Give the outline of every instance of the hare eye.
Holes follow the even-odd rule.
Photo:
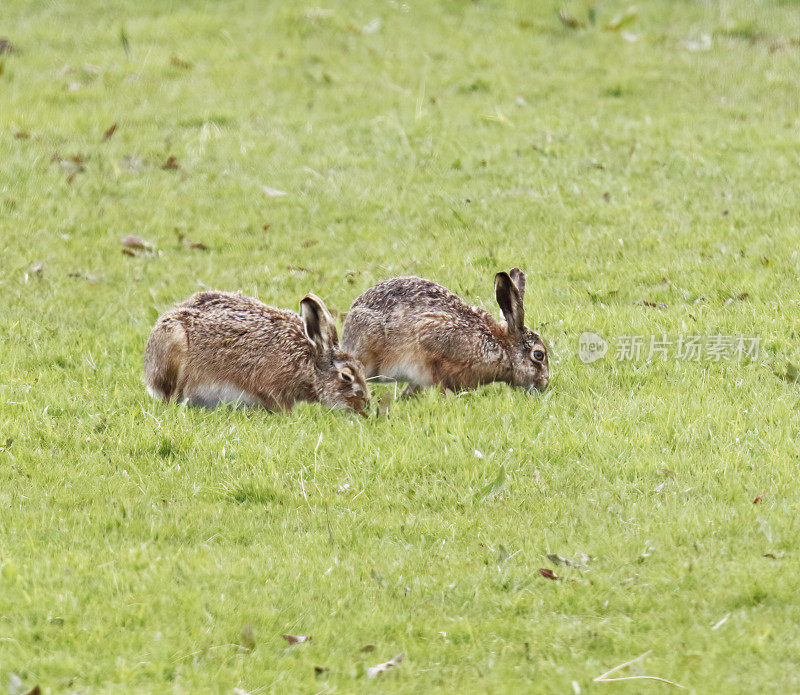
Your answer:
[[[535,360],[540,362],[544,360],[545,355],[544,351],[539,349],[535,349],[532,354],[534,360]]]
[[[354,376],[352,372],[348,369],[339,372],[339,375],[342,380],[348,383],[352,383],[354,380]]]

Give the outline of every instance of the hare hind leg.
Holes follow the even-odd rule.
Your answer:
[[[151,333],[145,352],[144,368],[146,388],[152,397],[167,401],[173,398],[180,400],[182,390],[180,382],[181,374],[185,361],[188,348],[186,332],[179,320],[173,319],[166,319],[158,322]]]

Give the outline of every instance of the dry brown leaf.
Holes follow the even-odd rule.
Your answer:
[[[136,249],[151,250],[154,248],[151,243],[138,236],[133,235],[129,235],[121,238],[121,243],[128,248]]]
[[[204,251],[208,249],[208,248],[204,243],[200,242],[187,242],[187,246],[191,249],[202,250]]]
[[[329,667],[315,666],[314,667],[314,671],[316,676],[319,676],[329,671]]]
[[[41,695],[41,689],[39,685],[37,684],[26,694],[29,695]]]
[[[385,662],[376,665],[367,669],[367,678],[376,678],[380,673],[388,671],[399,666],[403,659],[403,654],[401,653],[396,655],[391,659]]]
[[[359,650],[363,653],[369,653],[375,651],[376,647],[372,644],[368,644],[363,647]]]
[[[756,504],[764,500],[765,496],[764,494],[759,494],[758,497],[757,495],[753,501],[753,504]]]
[[[180,169],[180,164],[175,156],[170,155],[166,161],[159,167],[163,170],[176,170]]]
[[[15,131],[13,135],[15,139],[29,139],[31,134],[27,131]]]
[[[136,253],[132,250],[128,248],[122,248],[121,253],[128,256],[135,257]]]
[[[661,302],[654,302],[647,300],[635,300],[633,303],[634,306],[643,306],[653,308],[657,308],[664,309],[668,308],[668,304]]]
[[[170,63],[174,66],[186,70],[191,69],[194,65],[188,61],[183,59],[179,56],[177,54],[173,53],[170,58]]]
[[[103,134],[102,139],[103,142],[110,140],[109,139],[113,136],[116,131],[118,126],[117,123],[113,123]]]
[[[313,638],[309,635],[297,635],[283,634],[282,637],[291,645],[302,643],[310,640]]]
[[[567,12],[563,9],[558,10],[558,17],[563,26],[572,29],[577,29],[582,28],[586,25]]]
[[[732,297],[728,297],[724,302],[724,307],[736,301],[747,301],[749,298],[749,292],[744,292]]]
[[[66,171],[74,173],[81,172],[85,170],[84,164],[85,160],[82,155],[74,155],[67,158],[63,158],[56,152],[51,158],[51,162],[57,163]]]
[[[538,571],[540,575],[548,579],[553,580],[558,580],[559,578],[551,569],[547,568],[539,568]]]

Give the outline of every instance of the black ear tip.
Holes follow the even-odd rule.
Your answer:
[[[526,283],[526,277],[524,272],[517,267],[514,267],[510,272],[510,276],[512,281],[517,288],[523,293]]]

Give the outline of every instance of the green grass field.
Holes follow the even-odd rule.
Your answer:
[[[656,679],[596,682],[592,679],[648,651],[649,655],[608,677],[656,676],[701,693],[799,692],[800,686],[798,503],[800,312],[797,181],[800,158],[800,6],[792,2],[742,1],[552,2],[459,1],[310,3],[4,0],[0,32],[12,45],[0,65],[0,693],[146,692],[349,693],[662,693],[679,689]],[[467,394],[424,393],[378,416],[377,400],[394,395],[393,385],[376,385],[370,420],[306,403],[285,416],[254,410],[200,410],[151,401],[142,386],[142,355],[156,315],[201,288],[240,289],[269,303],[294,308],[308,290],[320,294],[340,318],[360,291],[393,274],[421,274],[494,311],[492,275],[517,264],[528,272],[527,320],[551,346],[552,388],[534,396],[495,384]],[[759,335],[757,359],[647,359],[648,339],[661,336]],[[587,365],[577,355],[584,330],[607,337],[607,357]],[[641,359],[615,359],[623,336],[645,339]],[[120,239],[133,233],[155,246],[128,256]],[[367,669],[402,653],[401,665],[371,680]],[[312,641],[289,646],[281,635],[312,635]]]

